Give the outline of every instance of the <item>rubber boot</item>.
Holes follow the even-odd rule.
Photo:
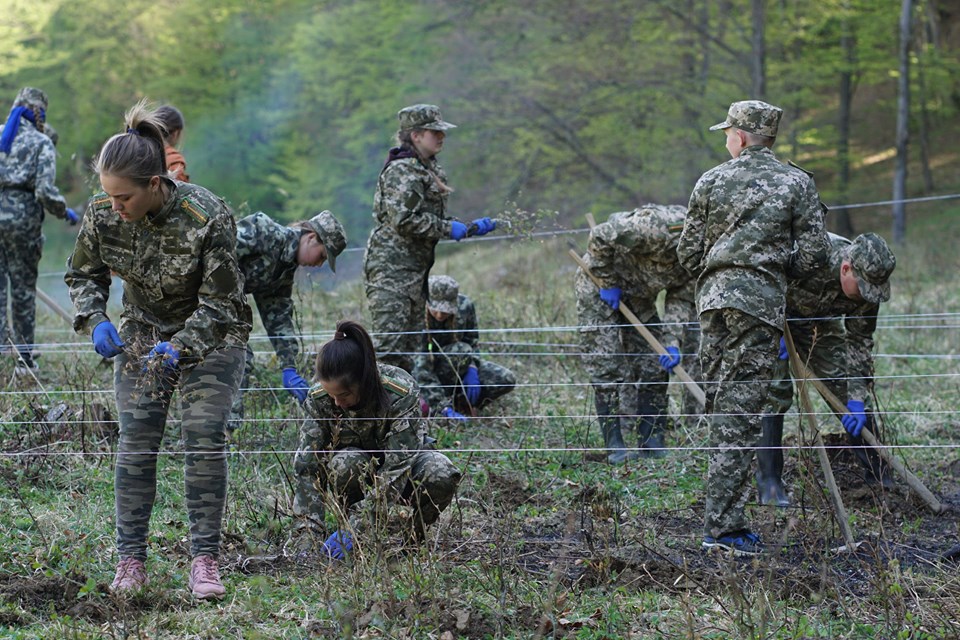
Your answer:
[[[665,448],[664,437],[666,422],[666,417],[659,408],[641,394],[638,398],[636,413],[639,417],[637,422],[638,442],[640,449],[640,456],[644,458],[665,458],[668,452]]]
[[[763,416],[761,421],[762,433],[756,455],[757,459],[757,469],[756,480],[760,505],[783,507],[789,506],[791,502],[782,482],[782,473],[784,461],[783,449],[771,449],[762,447],[781,447],[784,423],[784,414]]]
[[[896,485],[891,476],[889,466],[873,448],[869,447],[861,436],[855,437],[848,435],[849,443],[854,446],[853,450],[857,459],[864,468],[864,480],[867,485],[879,486],[885,489],[893,489]],[[868,430],[876,436],[877,433],[872,415],[868,415],[864,430]]]
[[[607,461],[611,464],[621,464],[629,460],[635,460],[637,456],[636,452],[627,450],[622,435],[619,416],[611,415],[610,411],[612,402],[618,402],[618,396],[615,392],[610,394],[598,391],[595,395],[595,403],[599,422],[604,441],[604,446],[608,450]]]

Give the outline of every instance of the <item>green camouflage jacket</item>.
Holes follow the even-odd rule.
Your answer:
[[[414,374],[421,388],[421,393],[429,405],[439,407],[449,403],[449,391],[442,386],[454,382],[443,380],[437,374],[437,363],[441,358],[450,364],[445,369],[455,371],[461,380],[470,365],[478,366],[480,361],[477,351],[479,336],[475,305],[469,297],[459,293],[457,301],[457,313],[443,322],[438,321],[426,312],[426,331],[423,352],[418,355],[415,362]]]

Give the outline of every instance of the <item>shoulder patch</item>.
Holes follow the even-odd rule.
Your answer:
[[[804,173],[808,176],[812,178],[814,175],[812,171],[807,170],[793,162],[792,160],[788,160],[788,165]]]
[[[406,396],[410,391],[410,387],[391,377],[385,375],[381,375],[381,380],[385,388],[399,396]]]
[[[668,231],[672,233],[678,232],[682,232],[682,231],[684,227],[684,223],[677,223],[679,224],[668,225]]]
[[[107,195],[105,193],[101,193],[94,197],[92,201],[92,207],[95,209],[106,209],[111,207],[111,198]]]
[[[326,396],[327,392],[322,386],[318,384],[313,387],[313,388],[309,390],[308,395],[313,398],[320,398]]]
[[[181,201],[181,209],[188,213],[201,224],[205,225],[209,219],[209,216],[201,206],[189,197],[184,197]]]

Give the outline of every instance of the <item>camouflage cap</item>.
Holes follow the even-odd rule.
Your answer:
[[[731,103],[726,120],[711,127],[711,131],[735,127],[746,132],[772,137],[776,137],[779,123],[783,112],[781,108],[756,100],[749,100]]]
[[[456,280],[449,276],[445,275],[437,275],[435,276],[430,276],[428,281],[429,297],[427,304],[430,309],[435,311],[456,315],[458,308],[459,285]]]
[[[877,304],[888,301],[890,297],[890,287],[889,278],[896,266],[896,258],[883,238],[874,233],[867,233],[857,236],[847,250],[847,258],[850,262],[858,279],[858,287],[863,298],[870,303]]]
[[[416,129],[428,129],[440,131],[445,131],[456,127],[456,125],[443,121],[438,106],[427,104],[418,104],[403,108],[397,113],[400,125],[400,129],[404,131]]]
[[[48,100],[46,94],[42,90],[31,87],[23,87],[18,93],[14,101],[13,106],[23,106],[37,108],[46,110],[48,104]]]
[[[307,228],[315,232],[326,249],[327,255],[327,261],[331,269],[335,274],[335,259],[344,249],[346,245],[346,236],[343,227],[330,211],[325,210],[312,217],[306,224]]]

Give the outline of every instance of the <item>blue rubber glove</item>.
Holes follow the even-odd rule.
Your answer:
[[[865,425],[867,419],[864,402],[856,400],[849,400],[846,406],[849,412],[841,417],[841,422],[848,433],[854,437],[859,437],[861,432]]]
[[[789,358],[789,354],[786,345],[784,337],[781,337],[779,345],[778,358],[780,360],[786,360]]]
[[[481,385],[478,371],[476,367],[470,366],[462,379],[465,396],[471,405],[475,405],[479,402],[481,393]]]
[[[445,417],[460,421],[465,421],[469,419],[464,415],[456,411],[451,407],[445,407],[441,413]]]
[[[301,403],[306,400],[309,385],[297,372],[295,368],[291,367],[282,370],[282,378],[284,387]]]
[[[661,354],[659,357],[659,361],[661,368],[670,373],[681,361],[681,355],[679,349],[673,346],[670,346],[666,348],[667,354]]]
[[[113,323],[109,321],[101,321],[94,329],[92,335],[92,341],[95,347],[95,351],[101,356],[105,358],[112,358],[122,353],[122,349],[125,345],[121,340],[119,335]]]
[[[622,293],[621,288],[617,287],[611,288],[600,288],[600,298],[614,310],[618,309]]]
[[[351,535],[345,531],[338,530],[329,536],[323,545],[322,550],[330,559],[341,560],[345,559],[347,554],[353,549],[353,543]]]
[[[488,217],[483,217],[474,220],[471,224],[469,228],[471,231],[471,235],[478,236],[482,236],[496,229],[496,222]]]
[[[150,350],[147,357],[147,362],[154,358],[159,357],[163,359],[163,365],[165,369],[172,370],[177,368],[180,357],[180,353],[169,341],[160,342]]]
[[[79,222],[80,218],[74,209],[68,207],[66,210],[66,220],[71,226],[75,226]]]
[[[461,222],[457,221],[451,221],[451,233],[450,237],[455,241],[459,241],[467,236],[467,225]]]

